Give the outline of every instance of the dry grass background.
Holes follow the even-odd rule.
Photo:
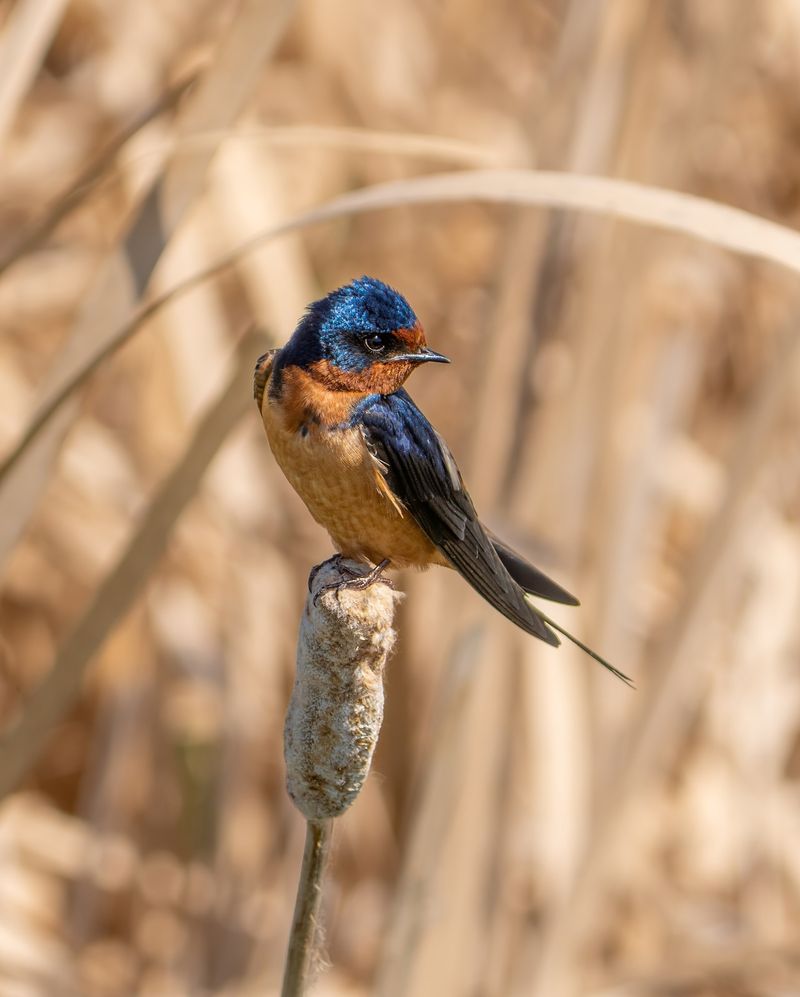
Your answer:
[[[581,187],[531,174],[467,172],[510,167],[606,176],[698,195],[800,228],[800,7],[792,0],[533,2],[370,0],[19,0],[0,4],[0,446],[8,458],[0,476],[0,711],[0,992],[4,995],[247,995],[274,992],[279,981],[305,827],[283,791],[282,727],[308,570],[330,547],[275,469],[249,394],[249,371],[263,341],[283,342],[307,301],[366,271],[403,289],[452,367],[420,371],[411,391],[452,445],[487,521],[583,596],[583,608],[558,614],[638,681],[634,695],[569,647],[556,653],[514,631],[447,571],[404,576],[399,648],[390,665],[386,721],[373,773],[359,801],[338,824],[326,902],[326,959],[318,993],[402,995],[800,995],[800,418],[798,237],[692,201],[672,202],[633,188]],[[290,217],[383,181],[360,205],[251,249],[159,308],[147,304]],[[603,217],[603,210],[659,223],[661,230]],[[593,214],[530,205],[591,206]]]

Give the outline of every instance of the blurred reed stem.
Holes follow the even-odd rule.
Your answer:
[[[79,174],[66,191],[53,202],[49,209],[16,239],[5,253],[0,256],[0,276],[21,258],[39,248],[55,230],[60,223],[80,206],[96,189],[98,185],[113,178],[112,171],[122,148],[152,122],[166,112],[172,110],[197,79],[197,73],[191,73],[169,88],[118,131]]]
[[[70,332],[44,380],[41,400],[32,419],[45,418],[49,398],[62,392],[74,373],[92,362],[95,351],[135,316],[135,300],[145,291],[163,253],[204,188],[207,170],[214,156],[213,147],[171,157],[157,176],[140,186],[133,211],[113,236],[113,250],[108,253],[79,311]],[[241,112],[259,76],[280,41],[293,6],[292,0],[241,0],[236,17],[216,47],[214,61],[198,80],[177,114],[174,129],[181,139],[198,131],[219,130],[231,124]],[[8,510],[0,525],[0,560],[5,558],[22,532],[44,488],[62,442],[77,413],[77,400],[67,396],[62,410],[34,446],[30,436],[5,465],[0,500]],[[13,477],[6,474],[13,467]]]
[[[38,758],[53,730],[76,701],[87,666],[121,618],[130,608],[163,552],[174,524],[187,505],[195,496],[206,469],[249,404],[250,365],[252,356],[263,343],[263,337],[250,330],[239,344],[236,368],[227,384],[199,421],[183,453],[157,491],[117,562],[98,586],[95,596],[70,635],[61,645],[50,670],[22,708],[18,717],[0,736],[0,800],[14,790]]]

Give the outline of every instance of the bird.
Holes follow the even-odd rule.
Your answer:
[[[259,356],[254,373],[254,395],[275,460],[316,521],[327,530],[340,557],[371,564],[371,572],[341,584],[365,587],[388,569],[439,565],[455,569],[483,598],[518,627],[554,647],[560,645],[559,632],[629,686],[632,680],[531,603],[530,596],[568,605],[579,605],[579,600],[512,549],[481,523],[450,449],[403,387],[410,374],[425,363],[449,363],[449,358],[429,348],[422,325],[404,296],[376,277],[362,276],[309,304],[286,345]]]

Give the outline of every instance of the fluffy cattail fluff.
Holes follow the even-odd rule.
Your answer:
[[[296,677],[285,724],[284,741],[289,796],[308,820],[317,821],[338,816],[352,804],[366,779],[383,717],[383,669],[396,637],[392,624],[397,593],[380,579],[364,590],[325,588],[368,571],[365,565],[333,557],[313,572],[298,640]]]

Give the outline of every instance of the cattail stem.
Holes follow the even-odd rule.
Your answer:
[[[285,966],[281,997],[301,997],[306,991],[313,956],[317,947],[318,917],[322,891],[322,879],[330,841],[332,823],[331,819],[320,821],[309,820],[307,824],[305,846]]]
[[[394,607],[399,595],[384,578],[366,579],[368,566],[336,557],[319,566],[310,576],[308,597],[298,637],[296,676],[285,724],[284,739],[288,793],[307,820],[306,843],[284,975],[282,997],[293,997],[306,993],[318,940],[317,927],[324,867],[333,821],[354,802],[368,774],[383,715],[383,670],[396,638],[393,626]]]

